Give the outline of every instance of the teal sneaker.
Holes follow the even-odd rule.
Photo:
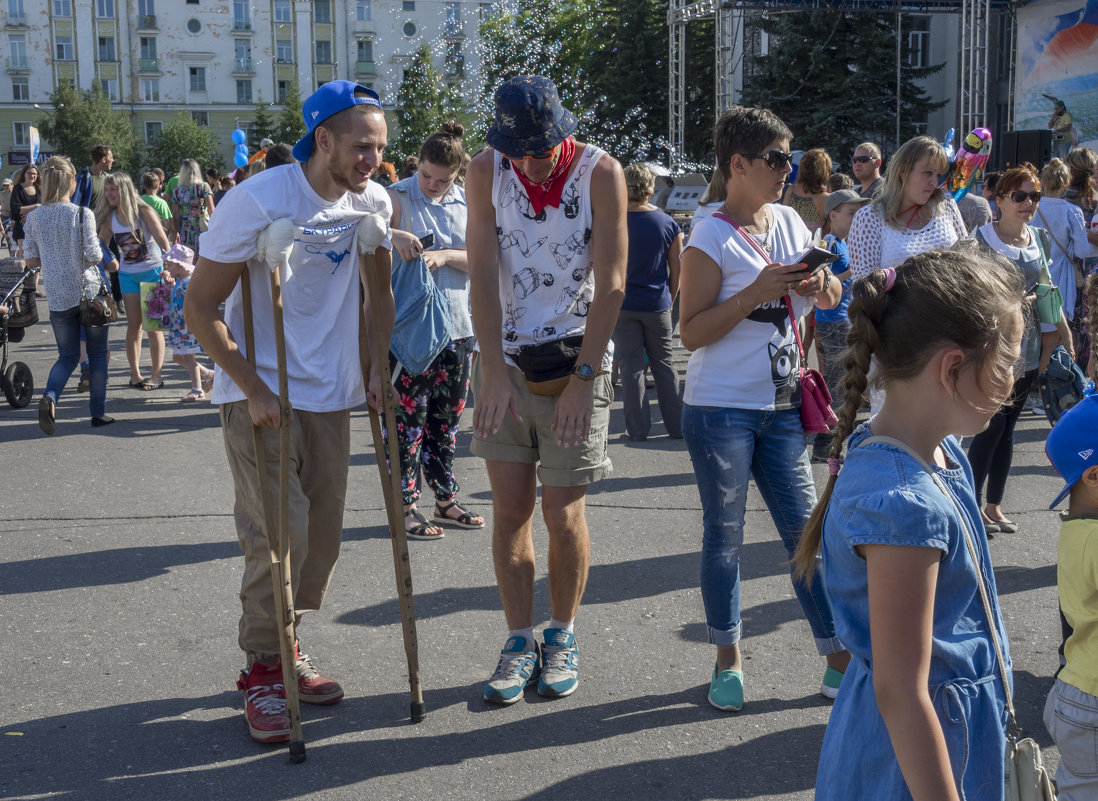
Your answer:
[[[573,693],[578,685],[578,650],[576,646],[573,633],[559,629],[545,629],[544,634],[544,643],[542,647],[542,671],[538,686],[538,694],[544,697],[564,697]]]
[[[828,666],[824,674],[820,689],[820,693],[827,698],[833,700],[837,697],[844,673]]]
[[[525,637],[513,636],[508,639],[502,652],[495,672],[484,688],[483,695],[485,702],[507,705],[514,703],[521,697],[527,684],[539,675],[539,651],[536,643],[528,643]]]
[[[708,696],[709,703],[714,707],[723,711],[738,711],[742,708],[744,701],[743,670],[728,670],[718,671],[715,663]]]

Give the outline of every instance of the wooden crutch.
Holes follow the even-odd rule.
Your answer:
[[[389,433],[387,459],[378,412],[371,406],[369,411],[376,458],[389,525],[410,686],[410,716],[413,723],[422,722],[426,716],[420,677],[413,591],[407,540],[403,519],[400,461],[392,383],[387,352],[370,351],[365,334],[365,323],[360,314],[359,341],[364,383],[369,384],[369,368],[375,359],[381,368],[382,402],[386,428]],[[377,273],[375,252],[385,238],[387,227],[384,218],[370,214],[359,222],[357,236],[359,257],[365,259],[366,292],[372,310],[378,309],[383,291],[392,292],[390,287],[381,288]],[[370,323],[374,345],[387,341],[379,315],[371,312]]]
[[[277,520],[266,474],[267,452],[260,427],[253,425],[253,441],[278,623],[279,639],[283,681],[291,727],[289,758],[292,763],[305,762],[306,753],[301,724],[294,644],[295,617],[291,573],[289,539],[289,471],[291,410],[288,397],[288,384],[280,274],[281,266],[287,263],[296,232],[292,220],[275,220],[266,230],[266,251],[258,254],[269,266],[276,350],[280,415],[279,476],[279,491]],[[241,278],[247,358],[252,367],[256,367],[253,312],[249,271],[246,266]]]

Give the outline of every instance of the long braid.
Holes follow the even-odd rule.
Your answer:
[[[880,349],[879,327],[889,303],[889,296],[885,289],[886,274],[878,269],[854,284],[853,298],[848,311],[850,326],[844,358],[845,375],[841,383],[844,399],[839,411],[839,422],[834,431],[829,456],[830,475],[796,548],[793,558],[793,572],[796,577],[810,581],[814,574],[822,533],[823,522],[837,477],[837,467],[846,441],[856,426],[857,415],[869,383],[869,374],[873,354]]]

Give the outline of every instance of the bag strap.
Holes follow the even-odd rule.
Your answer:
[[[919,464],[930,476],[939,489],[950,501],[954,507],[963,532],[967,549],[978,575],[977,584],[995,652],[1000,679],[1003,686],[1010,727],[1016,736],[1022,733],[1016,719],[1005,660],[998,633],[982,568],[971,533],[965,521],[965,517],[955,497],[948,490],[935,471],[923,458],[904,442],[891,437],[873,435],[862,441],[858,447],[874,442],[891,445],[905,452]]]
[[[1073,259],[1055,235],[1044,216],[1039,206],[1038,205],[1037,212],[1044,226],[1043,230],[1047,231],[1051,239],[1064,254],[1068,261],[1074,264]],[[1047,257],[1047,254],[1043,254]]]
[[[1049,256],[1046,249],[1046,244],[1043,238],[1039,234],[1040,229],[1027,225],[1029,231],[1033,241],[1037,244],[1041,259],[1041,279],[1047,279],[1047,285],[1052,286],[1053,284],[1049,268]]]
[[[737,233],[762,256],[766,264],[771,263],[771,257],[759,246],[758,242],[737,223],[721,211],[717,211],[712,215],[732,226]],[[804,349],[799,332],[799,326],[792,311],[789,293],[782,297],[790,320],[798,346],[802,368],[805,363],[806,358]]]

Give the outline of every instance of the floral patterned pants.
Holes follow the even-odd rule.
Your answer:
[[[395,382],[396,402],[395,407],[401,463],[402,496],[404,505],[414,504],[421,494],[421,472],[440,503],[447,503],[456,496],[460,486],[452,473],[459,420],[465,406],[470,377],[470,361],[472,337],[450,342],[422,374],[412,375],[402,368]],[[391,367],[395,366],[395,360],[390,356]]]

